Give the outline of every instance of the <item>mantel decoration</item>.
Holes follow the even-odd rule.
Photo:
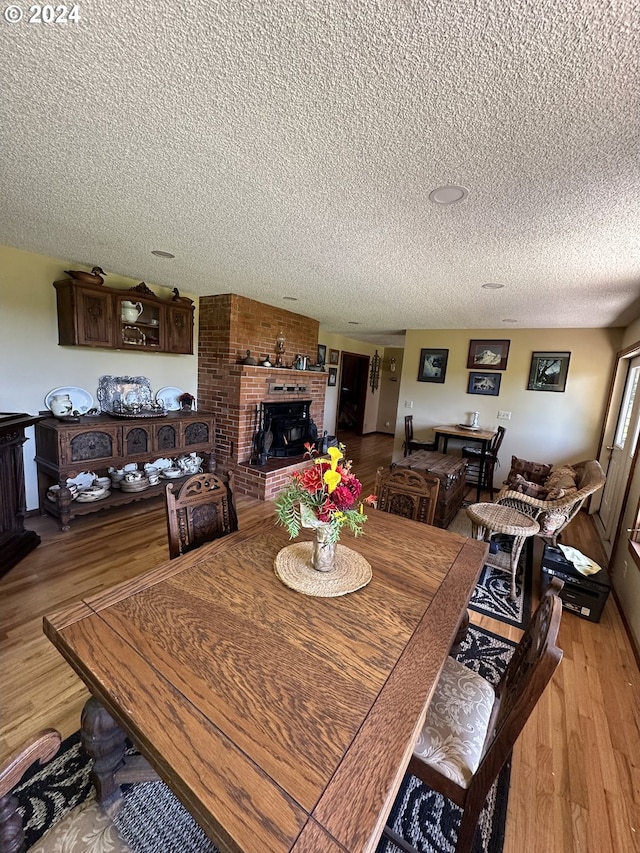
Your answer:
[[[368,583],[371,577],[371,567],[362,556],[338,543],[342,529],[349,528],[355,536],[361,535],[367,517],[363,512],[363,504],[374,504],[375,496],[371,495],[361,502],[362,484],[351,471],[351,462],[344,459],[344,445],[328,448],[328,457],[314,458],[318,456],[315,446],[307,443],[305,456],[313,459],[314,465],[292,474],[289,484],[276,499],[276,520],[289,531],[290,538],[295,539],[303,527],[315,530],[315,541],[296,543],[281,550],[275,559],[275,572],[286,585],[306,594],[330,597],[344,594],[360,588]]]

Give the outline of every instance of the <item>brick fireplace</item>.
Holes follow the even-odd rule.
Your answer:
[[[324,406],[327,383],[327,373],[294,370],[290,367],[297,355],[309,356],[311,365],[316,361],[319,323],[315,320],[233,294],[200,298],[198,378],[198,401],[201,408],[213,413],[216,418],[216,461],[218,469],[224,472],[233,466],[237,491],[265,500],[273,499],[287,481],[292,471],[305,466],[302,456],[270,458],[265,465],[250,464],[256,453],[254,438],[258,425],[261,404],[309,402],[309,414],[321,435],[324,428]],[[240,363],[249,350],[256,361],[275,360],[275,341],[280,332],[285,337],[284,368],[253,366]]]

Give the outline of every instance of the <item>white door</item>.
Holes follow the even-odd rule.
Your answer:
[[[607,478],[596,517],[596,521],[605,549],[610,557],[619,517],[622,509],[622,501],[640,429],[640,356],[630,361],[622,402],[619,413],[613,444],[605,449],[608,451],[608,465],[606,456],[602,461]]]

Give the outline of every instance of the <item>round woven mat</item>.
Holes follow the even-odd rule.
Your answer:
[[[340,544],[336,545],[336,553],[333,571],[321,572],[312,568],[311,561],[314,542],[297,542],[282,549],[277,555],[274,562],[275,575],[287,586],[306,595],[320,597],[337,597],[357,590],[367,585],[373,576],[370,564],[358,553]]]

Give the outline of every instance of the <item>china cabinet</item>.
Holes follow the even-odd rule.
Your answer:
[[[72,279],[54,281],[57,297],[59,345],[98,347],[114,349],[153,351],[181,354],[193,354],[194,307],[190,300],[182,298],[177,301],[163,299],[155,295],[143,284],[129,290],[113,289]]]
[[[129,417],[120,419],[107,414],[83,418],[78,422],[67,422],[51,417],[39,421],[35,426],[36,454],[40,510],[42,514],[48,513],[60,519],[61,530],[68,530],[70,521],[74,517],[139,500],[163,495],[167,480],[161,479],[159,483],[140,492],[128,492],[112,489],[105,498],[93,502],[81,503],[73,499],[66,482],[89,470],[97,476],[107,476],[109,468],[122,468],[125,464],[136,463],[139,468],[160,458],[174,458],[195,452],[204,459],[203,466],[213,473],[215,469],[214,446],[214,416],[205,413],[177,411],[156,417]],[[48,496],[49,487],[59,485],[53,500]]]

